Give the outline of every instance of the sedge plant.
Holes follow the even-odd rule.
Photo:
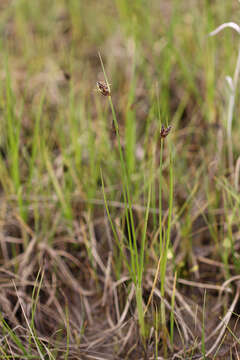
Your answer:
[[[125,207],[125,214],[128,236],[128,245],[130,252],[130,265],[126,262],[127,267],[132,280],[135,286],[135,293],[140,333],[144,343],[147,336],[147,331],[145,321],[145,315],[153,294],[152,290],[147,306],[144,310],[143,303],[143,276],[145,265],[145,259],[144,255],[148,220],[151,201],[151,180],[148,184],[148,188],[147,203],[141,240],[140,250],[138,249],[137,242],[136,228],[134,223],[133,214],[132,199],[130,191],[130,179],[129,166],[127,166],[121,145],[118,123],[115,110],[112,99],[110,87],[102,59],[100,53],[99,55],[101,64],[105,79],[105,83],[101,82],[97,82],[98,89],[102,95],[108,97],[110,107],[113,119],[117,142],[121,168],[121,174],[123,186],[123,195]],[[156,280],[154,282],[156,287],[156,282],[159,272],[161,281],[161,293],[164,298],[165,290],[165,282],[167,262],[170,244],[171,224],[173,205],[173,165],[172,156],[170,152],[170,178],[169,207],[167,227],[166,232],[163,231],[162,216],[162,176],[163,150],[164,138],[170,133],[171,126],[165,128],[162,126],[160,131],[161,143],[160,155],[159,198],[159,226],[160,242],[159,246],[160,252],[160,258],[158,263]],[[118,235],[111,217],[107,201],[104,185],[102,170],[101,175],[104,200],[107,213],[114,237],[122,253],[122,242],[118,240]],[[161,307],[161,323],[166,329],[165,309],[163,301]]]

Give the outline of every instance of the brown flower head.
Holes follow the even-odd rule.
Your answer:
[[[160,133],[160,137],[163,138],[165,138],[169,133],[172,128],[172,126],[168,126],[167,128],[163,128],[165,127],[162,125]]]
[[[100,93],[104,96],[110,96],[111,92],[110,93],[110,88],[109,84],[104,83],[106,82],[101,81],[97,81],[97,88]]]

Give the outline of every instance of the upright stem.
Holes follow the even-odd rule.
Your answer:
[[[162,138],[161,140],[160,156],[159,175],[159,238],[160,244],[159,245],[160,257],[163,250],[162,233],[162,172],[163,154],[163,144],[164,142]]]
[[[240,69],[240,48],[239,46],[238,56],[234,75],[233,82],[233,88],[230,95],[229,102],[228,112],[227,123],[227,132],[228,152],[228,156],[230,172],[232,175],[234,172],[233,150],[232,139],[232,125],[234,110],[235,103],[235,99],[238,81],[239,77]]]

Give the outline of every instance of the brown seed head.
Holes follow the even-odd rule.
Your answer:
[[[97,81],[97,88],[102,95],[105,96],[110,96],[111,92],[110,91],[110,86],[104,82],[102,81]]]
[[[162,125],[160,133],[160,137],[163,138],[165,138],[169,133],[172,128],[172,126],[168,126],[167,128],[163,128],[165,127]]]

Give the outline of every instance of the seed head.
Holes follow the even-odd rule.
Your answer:
[[[104,83],[106,82],[101,81],[97,81],[97,88],[100,93],[104,96],[110,96],[111,94],[110,88],[109,84]]]
[[[167,128],[163,128],[165,127],[162,125],[160,133],[160,137],[163,138],[167,137],[167,136],[172,128],[172,126],[168,126]]]

